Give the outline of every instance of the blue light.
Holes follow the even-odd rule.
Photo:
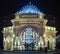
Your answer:
[[[32,43],[34,39],[32,35],[31,34],[32,28],[28,27],[27,29],[26,27],[26,32],[27,34],[25,40],[26,43],[28,44]]]
[[[34,40],[32,36],[31,35],[27,35],[29,36],[26,36],[25,41],[28,45],[29,44],[33,42]]]
[[[31,3],[30,1],[29,4],[25,5],[27,6],[22,7],[22,9],[18,12],[21,13],[40,13],[40,11],[37,7],[32,4]]]

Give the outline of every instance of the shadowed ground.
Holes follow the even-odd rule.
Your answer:
[[[45,51],[47,52],[43,51],[6,51],[0,50],[0,54],[60,54],[60,50],[50,51]]]

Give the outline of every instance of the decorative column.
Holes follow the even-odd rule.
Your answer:
[[[24,32],[24,44],[25,42],[26,32]]]
[[[14,51],[16,48],[16,41],[17,31],[17,27],[14,27],[14,35],[15,33],[14,42],[14,49],[15,47]]]
[[[4,50],[6,50],[6,33],[3,33],[3,42]]]
[[[40,41],[40,28],[38,28],[38,35],[37,40],[37,44],[38,46],[38,42]]]
[[[49,46],[50,51],[52,48],[52,43],[54,42],[50,41]]]
[[[53,44],[52,42],[53,48],[53,50],[55,50],[56,44],[56,42],[54,38],[53,40]]]
[[[13,50],[16,50],[14,48],[17,48],[16,47],[16,37],[14,37],[13,40],[13,45],[14,47]]]
[[[44,26],[42,22],[41,26],[42,25],[40,29],[40,32],[42,33],[40,33],[42,37],[43,42],[43,46],[45,49],[45,39],[44,34],[45,30],[44,32]]]
[[[20,47],[20,40],[21,42],[20,37],[20,28],[18,28],[18,51]]]
[[[11,50],[13,50],[13,38],[11,38]]]
[[[16,48],[16,36],[15,38],[15,50]]]
[[[44,48],[45,46],[45,51],[48,50],[48,41],[45,37],[45,45]]]

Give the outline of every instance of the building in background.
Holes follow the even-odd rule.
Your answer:
[[[11,20],[12,24],[12,26],[7,27],[3,28],[3,32],[2,30],[3,34],[3,42],[4,50],[42,50],[40,49],[44,50],[46,48],[49,50],[54,50],[56,46],[56,42],[55,37],[56,39],[56,34],[57,32],[55,27],[47,26],[46,25],[48,21],[47,19],[44,19],[45,14],[40,11],[37,7],[30,3],[28,4],[22,8],[19,12],[15,13],[15,19],[13,19]]]

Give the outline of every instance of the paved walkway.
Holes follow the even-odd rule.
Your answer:
[[[46,52],[40,51],[4,51],[0,50],[0,54],[60,54],[60,51],[50,51]]]

